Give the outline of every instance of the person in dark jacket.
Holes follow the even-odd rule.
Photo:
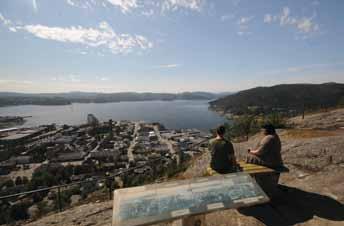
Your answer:
[[[266,166],[272,168],[278,168],[283,166],[283,163],[281,155],[281,142],[279,137],[275,130],[274,126],[271,124],[267,124],[262,127],[262,130],[264,135],[263,139],[259,142],[256,148],[257,149],[249,149],[247,160],[248,163],[252,163],[254,164]]]
[[[223,174],[234,172],[236,167],[236,162],[234,150],[232,143],[224,138],[224,137],[226,130],[224,126],[219,126],[216,131],[216,138],[212,139],[209,144],[209,148],[211,155],[211,162],[210,167],[218,173]]]
[[[264,136],[262,140],[258,144],[256,149],[250,149],[247,158],[246,162],[264,166],[277,170],[283,167],[283,163],[281,155],[281,142],[279,137],[275,130],[274,126],[271,124],[267,124],[262,127],[262,129]],[[270,198],[272,198],[278,194],[278,183],[280,175],[279,171],[271,174],[265,174],[254,177],[256,181]]]

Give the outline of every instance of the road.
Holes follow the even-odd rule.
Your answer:
[[[173,146],[172,142],[168,140],[163,138],[160,133],[160,131],[158,127],[159,126],[154,126],[154,130],[156,134],[157,135],[160,142],[160,143],[165,144],[167,145],[170,151],[170,153],[172,156],[176,156],[177,166],[179,166],[180,162],[180,156],[178,152],[177,154],[177,151]]]
[[[128,149],[128,154],[127,152],[129,162],[134,161],[134,158],[133,149],[136,143],[135,138],[137,135],[137,133],[139,126],[140,123],[139,122],[135,122],[135,127],[134,129],[133,138]]]

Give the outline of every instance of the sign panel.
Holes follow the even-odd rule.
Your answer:
[[[113,226],[136,226],[147,225],[165,221],[169,221],[191,215],[202,214],[219,210],[249,206],[264,203],[269,201],[268,197],[250,176],[244,173],[233,173],[235,174],[220,175],[208,177],[157,184],[123,189],[115,190],[114,195],[113,222]]]

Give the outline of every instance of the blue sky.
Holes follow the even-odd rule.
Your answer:
[[[141,92],[222,91],[236,91],[258,86],[267,86],[284,83],[301,83],[344,82],[344,0],[300,0],[288,1],[266,0],[256,1],[244,0],[57,0],[0,0],[0,91],[37,92],[91,91],[108,92],[135,91]]]

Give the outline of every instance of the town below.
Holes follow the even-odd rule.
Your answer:
[[[120,174],[111,185],[95,180],[91,183],[81,183],[75,186],[64,187],[60,194],[53,190],[26,195],[0,201],[1,208],[8,210],[1,213],[1,224],[35,217],[60,208],[64,208],[82,201],[90,197],[96,192],[103,191],[106,195],[108,187],[126,187],[150,183],[174,175],[183,168],[185,164],[196,155],[202,154],[207,146],[206,142],[211,134],[194,129],[169,130],[159,123],[148,123],[140,121],[114,121],[100,122],[94,115],[88,114],[87,123],[77,126],[66,125],[60,126],[53,124],[27,128],[9,128],[0,130],[0,193],[1,197],[54,186],[71,184],[77,182],[90,180],[108,175]],[[124,174],[119,173],[135,167],[135,169]]]

